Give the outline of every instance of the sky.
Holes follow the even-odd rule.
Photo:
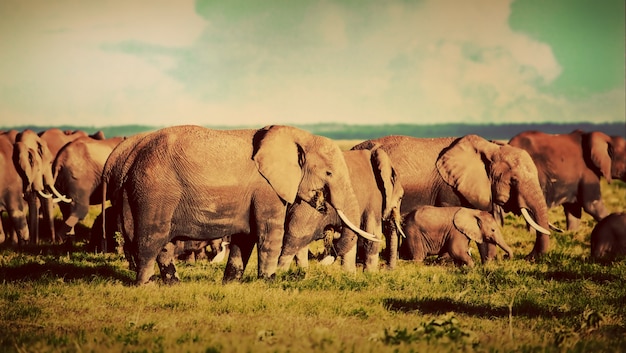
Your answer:
[[[579,122],[620,122],[626,120],[625,77],[625,2],[621,0],[434,0],[346,1],[234,0],[230,1],[110,0],[1,0],[0,5],[0,126],[32,125],[41,126],[65,125],[96,126],[139,124],[162,126],[184,124],[250,126],[273,124],[343,123],[347,124]]]

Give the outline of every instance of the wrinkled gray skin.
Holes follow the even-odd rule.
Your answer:
[[[364,149],[381,148],[387,152],[398,174],[405,193],[402,203],[402,215],[421,206],[459,206],[487,211],[497,215],[501,210],[519,215],[524,207],[532,218],[526,221],[536,223],[537,235],[533,251],[526,257],[530,259],[549,251],[549,238],[548,209],[539,183],[537,170],[528,153],[518,148],[488,141],[476,135],[467,135],[460,138],[417,138],[405,136],[389,136],[362,142],[352,149]],[[490,243],[484,243],[479,245],[482,262],[495,258],[496,254],[496,246]]]
[[[329,201],[334,207],[343,211],[348,219],[358,219],[358,204],[350,182],[347,166],[339,147],[329,139],[288,126],[272,126],[257,130],[213,130],[195,126],[174,126],[127,140],[119,144],[108,158],[103,172],[104,192],[108,194],[113,205],[120,206],[118,218],[128,251],[137,264],[137,285],[148,283],[153,274],[155,262],[159,262],[162,277],[173,283],[179,279],[174,264],[159,261],[160,254],[173,252],[173,240],[210,240],[232,235],[229,256],[224,275],[224,282],[241,279],[254,246],[258,242],[258,277],[267,278],[274,276],[282,244],[287,204],[299,199],[310,203],[321,190],[329,190]],[[356,247],[356,237],[350,228],[346,226],[336,248],[341,256]],[[356,266],[348,263],[347,268]]]
[[[4,210],[8,215],[6,222],[6,232],[0,220],[0,244],[4,243],[8,238],[14,245],[21,241],[28,241],[30,234],[27,224],[26,215],[27,205],[23,197],[23,182],[16,168],[14,161],[14,141],[17,131],[11,131],[0,134],[0,216]]]
[[[42,211],[44,223],[47,232],[53,242],[57,241],[54,224],[53,201],[53,196],[59,197],[63,196],[54,189],[54,178],[52,172],[52,164],[58,151],[65,145],[78,138],[88,136],[85,131],[64,131],[54,128],[42,132],[38,134],[31,130],[25,130],[17,135],[15,146],[17,158],[16,166],[24,181],[24,197],[28,200],[29,210],[29,226],[33,241],[38,244],[40,237],[39,211]],[[103,133],[99,132],[91,136],[101,138]]]
[[[568,231],[578,229],[583,210],[599,221],[609,214],[601,198],[600,180],[603,176],[610,183],[614,178],[626,182],[626,140],[618,136],[609,136],[600,132],[593,132],[587,133],[577,130],[569,134],[559,134],[555,135],[534,131],[529,131],[521,133],[511,139],[508,144],[527,150],[537,167],[540,184],[549,207],[556,207],[562,205],[565,213]]]
[[[349,171],[351,182],[359,204],[360,228],[382,239],[384,222],[390,222],[392,226],[384,227],[391,232],[384,234],[388,244],[395,239],[396,251],[391,251],[390,254],[397,254],[397,235],[394,231],[401,223],[399,212],[403,191],[387,154],[383,150],[347,151],[343,152]],[[283,247],[278,266],[283,270],[288,269],[295,255],[298,266],[308,267],[308,244],[312,241],[322,239],[327,228],[340,229],[343,224],[330,204],[326,202],[328,195],[320,194],[314,205],[298,200],[288,209]],[[379,266],[380,243],[363,240],[364,253],[364,270],[369,271],[377,271]],[[388,259],[390,267],[395,265],[396,259]],[[357,256],[355,251],[349,256]],[[350,259],[351,263],[356,260]]]
[[[489,212],[460,207],[444,207],[422,206],[404,216],[404,230],[407,237],[402,244],[401,254],[407,254],[409,260],[422,262],[428,255],[438,255],[449,254],[457,265],[466,265],[473,268],[474,263],[469,253],[469,244],[472,240],[479,244],[486,242],[499,246],[507,253],[508,258],[513,258],[513,251],[504,240],[497,221]]]
[[[56,232],[62,240],[68,235],[74,234],[74,226],[88,214],[90,205],[102,204],[101,178],[103,167],[109,155],[117,144],[122,141],[123,137],[117,137],[101,140],[96,140],[90,137],[81,137],[65,145],[57,154],[52,167],[53,176],[57,190],[72,201],[68,203],[63,201],[58,204],[63,215],[64,225]]]
[[[611,260],[619,256],[626,256],[626,212],[620,212],[618,213],[613,213],[604,218],[596,224],[591,234],[591,257],[595,259]]]

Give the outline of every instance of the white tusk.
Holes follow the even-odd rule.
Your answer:
[[[401,235],[404,238],[406,238],[406,236],[403,230],[402,231],[402,227],[400,223],[401,222],[397,222],[396,220],[396,226],[397,230]]]
[[[550,229],[551,229],[559,233],[563,233],[565,231],[557,227],[551,223],[549,223],[549,225]]]
[[[53,197],[53,195],[42,192],[44,191],[38,190],[39,195],[44,198],[49,199]]]
[[[72,199],[68,198],[64,195],[61,194],[54,186],[55,185],[49,185],[54,194],[62,201],[67,203],[71,203],[72,201]]]
[[[540,232],[544,234],[549,235],[550,231],[545,229],[534,221],[528,212],[529,211],[525,208],[521,208],[521,212],[525,219],[528,224],[535,229]]]
[[[350,221],[341,210],[337,209],[336,211],[343,222],[352,230],[363,237],[364,238],[368,240],[376,242],[379,242],[382,241],[372,234],[366,232],[357,227],[351,222]]]

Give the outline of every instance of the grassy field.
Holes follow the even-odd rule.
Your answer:
[[[251,260],[242,283],[221,285],[223,265],[202,261],[177,265],[183,282],[172,287],[157,283],[138,288],[132,285],[134,275],[121,255],[88,253],[84,240],[77,242],[73,248],[52,245],[28,246],[19,251],[0,247],[0,352],[378,352],[444,352],[448,351],[503,352],[626,352],[626,262],[596,263],[589,260],[589,236],[595,222],[585,214],[580,231],[553,235],[551,253],[533,264],[522,259],[531,249],[534,241],[520,218],[508,215],[504,229],[505,238],[517,254],[514,259],[481,265],[473,252],[478,265],[472,269],[436,264],[432,259],[421,265],[400,261],[397,270],[374,273],[345,274],[336,266],[322,267],[313,262],[306,274],[296,271],[281,274],[273,281],[256,280],[256,262]],[[604,201],[612,212],[626,209],[626,184],[615,182],[603,185]],[[551,211],[551,221],[562,228],[566,225],[560,208]],[[83,222],[88,228],[92,219]]]

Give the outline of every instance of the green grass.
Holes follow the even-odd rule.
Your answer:
[[[504,236],[516,253],[514,260],[480,264],[472,269],[434,264],[432,260],[420,265],[402,261],[395,271],[348,274],[336,266],[322,267],[313,261],[306,274],[296,271],[279,274],[274,281],[256,280],[256,261],[251,261],[241,283],[221,285],[224,265],[205,262],[179,263],[180,284],[171,287],[157,283],[142,287],[133,287],[134,274],[120,255],[89,253],[82,239],[72,248],[47,244],[25,247],[19,251],[0,247],[0,351],[5,352],[295,352],[433,352],[443,351],[510,352],[626,352],[626,262],[600,264],[589,260],[589,235],[595,223],[585,214],[580,231],[553,235],[551,253],[533,264],[522,259],[532,248],[534,240],[519,217],[507,216]],[[604,200],[611,211],[624,210],[626,203],[626,185],[615,181],[612,185],[603,184]],[[550,215],[552,222],[564,228],[564,219],[560,209],[553,209]]]

